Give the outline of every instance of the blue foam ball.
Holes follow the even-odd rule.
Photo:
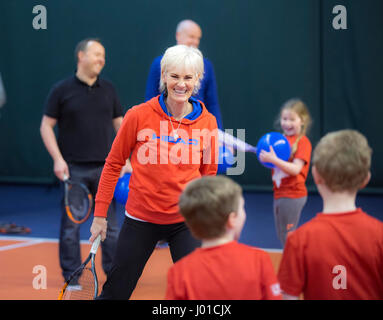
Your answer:
[[[129,183],[131,174],[130,173],[126,173],[123,177],[119,178],[119,179],[115,188],[114,195],[115,200],[120,203],[124,205],[125,205],[128,198],[129,188]]]
[[[257,145],[257,155],[258,159],[262,165],[268,168],[275,168],[274,164],[270,163],[265,163],[260,160],[259,156],[262,150],[269,152],[270,150],[270,146],[272,146],[278,158],[279,158],[285,161],[289,161],[291,150],[290,145],[285,136],[278,132],[270,132],[261,137]]]
[[[217,174],[226,174],[226,170],[231,167],[232,167],[235,161],[234,158],[232,151],[228,148],[223,145],[219,147],[219,158]]]

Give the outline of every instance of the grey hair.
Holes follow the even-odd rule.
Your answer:
[[[193,94],[197,94],[197,93],[200,88],[202,78],[203,80],[204,70],[204,65],[203,56],[200,50],[196,48],[185,46],[187,45],[176,45],[168,48],[165,52],[161,60],[161,70],[160,87],[159,85],[160,92],[164,92],[166,88],[166,84],[162,81],[162,74],[166,73],[171,67],[181,65],[187,67],[191,67],[199,79],[194,88]]]
[[[195,22],[194,21],[189,19],[186,19],[181,21],[177,24],[176,31],[177,32],[181,32],[188,28],[191,25],[195,25],[199,27],[199,25]]]

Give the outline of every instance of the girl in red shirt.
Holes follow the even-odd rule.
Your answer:
[[[272,163],[276,166],[272,171],[274,198],[274,216],[277,235],[284,247],[288,232],[295,230],[298,224],[301,212],[307,200],[307,189],[305,183],[309,169],[312,147],[310,142],[306,135],[311,123],[311,118],[307,107],[300,99],[291,99],[282,106],[278,119],[281,128],[291,147],[291,155],[289,160],[285,161],[277,157],[271,146],[269,152],[263,150],[260,154],[260,161]]]

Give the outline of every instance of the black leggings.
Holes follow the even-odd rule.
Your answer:
[[[154,249],[158,241],[163,240],[168,242],[173,262],[177,261],[194,250],[196,248],[200,246],[201,242],[193,237],[184,222],[167,225],[162,225],[139,221],[126,217],[122,226],[119,236],[112,268],[103,289],[99,299],[129,299],[142,273],[144,268]]]

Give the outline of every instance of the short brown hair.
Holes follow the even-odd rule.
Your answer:
[[[317,171],[324,180],[326,185],[331,191],[336,192],[349,191],[353,192],[358,190],[362,185],[368,176],[370,171],[372,150],[368,144],[367,139],[360,132],[353,130],[342,130],[329,133],[322,138],[314,149],[312,163],[315,167]]]
[[[230,178],[223,176],[206,176],[192,181],[187,186],[181,195],[179,203],[180,211],[192,233],[198,239],[214,239],[224,234],[227,221],[230,213],[237,212],[239,206],[239,202],[242,195],[242,188]]]
[[[74,54],[76,63],[78,60],[78,54],[80,51],[85,52],[87,48],[89,42],[94,41],[92,42],[97,42],[102,45],[103,45],[100,39],[98,38],[87,38],[83,40],[82,40],[76,45]]]

